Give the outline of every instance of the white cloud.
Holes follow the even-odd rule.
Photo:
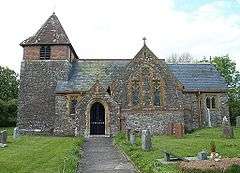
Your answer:
[[[10,0],[3,1],[0,7],[0,17],[1,21],[0,36],[1,40],[0,45],[2,51],[0,64],[9,66],[9,67],[19,71],[22,54],[22,50],[18,43],[28,37],[35,33],[52,12],[56,2],[56,13],[59,18],[80,58],[132,58],[142,46],[142,37],[146,36],[148,39],[147,43],[159,58],[164,58],[175,52],[181,53],[188,52],[197,57],[220,55],[229,54],[236,57],[240,57],[240,39],[239,14],[232,14],[228,16],[223,14],[221,3],[213,3],[204,5],[192,12],[177,11],[172,1],[158,0],[114,0],[87,0],[71,1],[57,0],[59,1],[47,0],[36,1],[28,0]],[[240,69],[240,60],[236,58],[238,69]]]

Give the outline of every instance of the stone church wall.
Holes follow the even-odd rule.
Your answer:
[[[55,101],[55,105],[56,117],[54,125],[54,135],[69,136],[74,136],[75,134],[75,129],[76,125],[75,120],[75,115],[70,115],[68,106],[68,100],[66,95],[56,95]]]
[[[159,111],[149,112],[151,111],[135,112],[136,113],[129,111],[122,111],[122,116],[124,119],[126,124],[124,128],[130,128],[139,131],[149,128],[153,134],[163,134],[167,133],[169,123],[184,123],[183,114],[183,112],[179,111]]]
[[[37,131],[43,133],[50,133],[53,131],[53,127],[56,116],[55,113],[55,88],[58,80],[67,80],[71,66],[69,62],[65,60],[53,60],[55,61],[48,60],[44,61],[34,60],[24,60],[21,65],[19,97],[19,104],[18,119],[17,124],[20,129],[25,129],[24,131],[28,132],[33,131]]]

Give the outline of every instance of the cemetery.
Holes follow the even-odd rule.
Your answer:
[[[234,165],[240,165],[240,154],[239,150],[240,142],[240,128],[233,128],[223,123],[222,127],[214,128],[206,128],[198,130],[188,134],[181,134],[179,139],[179,134],[158,136],[150,135],[151,137],[145,132],[136,134],[137,133],[133,133],[128,129],[125,134],[123,133],[118,134],[115,139],[115,143],[128,155],[138,169],[143,173],[159,173],[164,171],[168,173],[183,172],[191,172],[198,171],[202,173],[214,172],[223,172],[235,166],[235,169],[239,171],[239,166]],[[130,134],[130,138],[128,138],[128,133]],[[134,137],[131,136],[135,134]]]

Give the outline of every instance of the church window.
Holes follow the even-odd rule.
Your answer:
[[[70,114],[75,114],[76,113],[77,101],[78,100],[75,99],[71,100],[70,107]]]
[[[207,97],[206,100],[206,107],[209,109],[215,109],[216,107],[216,99],[213,95],[212,97]]]
[[[110,96],[111,94],[111,90],[109,86],[108,85],[107,91]]]
[[[133,81],[132,90],[132,102],[133,106],[135,106],[139,104],[140,96],[139,82],[137,81]]]
[[[154,84],[154,94],[153,92],[154,96],[153,94],[154,99],[153,97],[154,105],[155,106],[160,106],[161,99],[160,96],[161,98],[160,94],[161,95],[159,82],[157,81],[155,81]]]
[[[40,59],[50,59],[51,50],[50,46],[41,46],[40,51]]]
[[[211,101],[210,97],[207,97],[206,100],[206,106],[209,110],[211,106]]]
[[[212,109],[216,108],[216,104],[215,97],[212,97],[211,101],[212,105]]]

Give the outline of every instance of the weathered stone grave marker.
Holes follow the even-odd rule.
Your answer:
[[[202,151],[198,153],[197,158],[199,160],[208,160],[208,156],[207,158],[208,153],[206,151]]]
[[[181,123],[174,123],[174,131],[176,138],[182,138],[183,137],[185,132],[184,131],[184,125]]]
[[[232,127],[231,127],[229,122],[228,121],[227,117],[225,116],[224,115],[222,124],[223,126],[223,136],[226,138],[233,138],[234,136],[234,132]]]
[[[136,139],[135,132],[131,132],[133,133],[130,133],[130,142],[133,146],[136,142]]]
[[[237,117],[236,118],[236,127],[240,128],[240,116],[239,116]]]
[[[15,127],[13,133],[13,139],[16,139],[20,137],[20,134],[19,127]]]
[[[152,148],[151,135],[150,130],[148,129],[146,130],[142,130],[142,149],[147,151],[151,149]]]
[[[8,131],[5,130],[1,131],[0,136],[1,136],[0,139],[0,143],[5,144],[7,143],[7,132]]]

